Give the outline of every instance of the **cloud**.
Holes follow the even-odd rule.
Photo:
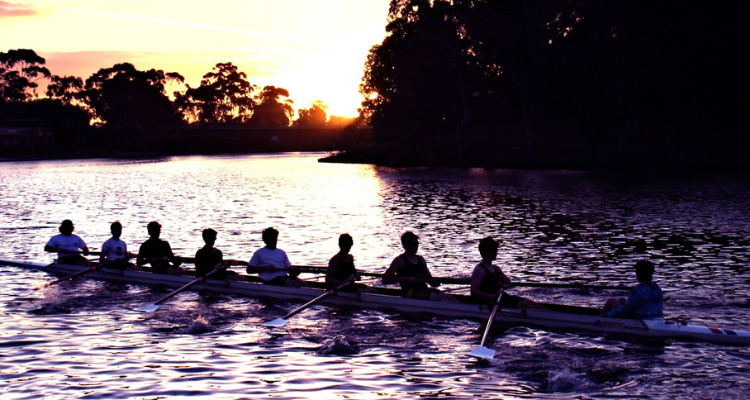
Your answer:
[[[36,15],[38,12],[33,5],[29,4],[16,3],[0,0],[0,18],[30,16]]]
[[[301,37],[285,35],[268,32],[253,31],[249,30],[208,25],[186,22],[157,19],[107,13],[85,10],[61,7],[60,9],[64,11],[97,16],[122,19],[134,21],[191,28],[196,29],[226,32],[250,36],[261,37],[296,42],[323,44],[325,43],[306,37]]]

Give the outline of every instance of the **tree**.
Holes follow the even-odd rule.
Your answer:
[[[308,127],[320,127],[325,126],[328,117],[327,114],[328,106],[319,100],[312,101],[312,103],[310,108],[299,110],[299,117],[295,122],[295,126]]]
[[[85,89],[80,95],[83,102],[88,106],[93,118],[98,118],[109,126],[122,127],[149,126],[179,123],[179,119],[171,103],[167,97],[164,88],[166,77],[164,71],[152,69],[147,71],[139,71],[130,63],[121,63],[105,69],[101,69],[86,80]]]
[[[623,143],[621,131],[648,131],[644,145],[674,146],[676,132],[696,143],[717,141],[716,129],[731,133],[722,138],[749,142],[744,132],[750,115],[745,98],[750,85],[743,77],[749,66],[748,47],[741,44],[750,34],[750,6],[740,2],[716,4],[673,0],[605,2],[591,0],[530,2],[485,0],[391,0],[386,38],[370,50],[360,90],[364,98],[361,115],[373,125],[379,140],[446,134],[460,139],[465,131],[476,130],[508,135],[521,126],[530,151],[533,136],[548,143],[549,151],[560,151],[558,144],[575,143],[579,148],[606,149]]]
[[[70,104],[80,97],[80,94],[83,90],[84,86],[83,81],[81,78],[73,76],[62,77],[55,75],[50,78],[50,83],[47,88],[47,96],[52,99],[59,100],[64,104]]]
[[[44,67],[45,59],[37,55],[33,50],[27,49],[19,49],[15,50],[10,50],[6,53],[0,53],[0,101],[12,102],[17,101],[24,101],[28,99],[37,97],[36,88],[38,87],[37,80],[45,78],[49,78],[51,75],[48,69]]]
[[[176,72],[170,72],[165,74],[166,82],[165,87],[165,91],[167,95],[171,99],[176,99],[180,95],[184,95],[187,88],[185,82],[185,78],[180,74]]]
[[[450,3],[442,1],[418,0],[392,0],[386,29],[388,33],[382,44],[374,46],[369,53],[360,90],[364,97],[363,113],[380,134],[380,140],[384,139],[451,134],[455,132],[463,113],[460,83],[464,72],[461,68],[464,63],[465,46],[457,32],[454,19],[449,14]]]
[[[272,86],[265,86],[256,98],[256,103],[250,123],[254,125],[267,126],[281,126],[285,127],[289,125],[294,115],[293,102],[289,97],[289,92],[285,89]]]
[[[244,123],[250,119],[254,107],[253,92],[258,88],[248,82],[246,74],[238,71],[238,68],[231,63],[218,63],[210,72],[203,76],[200,86],[194,89],[189,86],[184,95],[176,96],[175,103],[186,121],[204,123]]]

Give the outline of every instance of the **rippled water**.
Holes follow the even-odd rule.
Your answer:
[[[153,219],[163,223],[163,236],[179,255],[192,256],[202,244],[200,230],[211,226],[219,232],[217,245],[228,258],[247,260],[261,244],[260,230],[272,225],[281,231],[279,245],[296,265],[324,265],[337,250],[337,235],[347,231],[355,238],[354,255],[359,268],[380,273],[400,251],[398,235],[409,228],[421,236],[421,249],[435,275],[465,277],[478,261],[477,241],[488,234],[502,239],[499,261],[515,280],[541,282],[579,281],[594,284],[633,284],[632,263],[646,257],[661,263],[655,278],[668,293],[666,316],[686,318],[693,322],[749,330],[750,177],[745,175],[628,175],[559,171],[500,171],[436,169],[391,169],[360,165],[318,164],[319,153],[232,157],[186,157],[149,160],[48,161],[0,164],[0,258],[51,261],[43,246],[63,219],[72,219],[80,236],[96,251],[108,237],[109,223],[119,219],[124,225],[123,238],[134,252],[147,237],[145,225]],[[493,329],[490,343],[499,353],[491,363],[477,363],[467,355],[481,339],[482,325],[475,321],[398,315],[375,311],[313,307],[280,329],[263,328],[260,323],[284,314],[297,304],[204,293],[183,293],[153,314],[135,311],[169,292],[165,289],[94,281],[81,278],[24,298],[22,290],[54,279],[46,274],[0,265],[0,394],[1,398],[94,399],[221,398],[416,398],[420,397],[541,398],[747,398],[750,394],[750,348],[684,341],[650,342],[578,332],[550,332],[527,328]],[[514,289],[518,293],[541,301],[598,306],[613,292],[551,289]]]

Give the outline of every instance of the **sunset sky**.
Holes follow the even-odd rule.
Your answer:
[[[129,62],[142,70],[154,68],[182,74],[191,86],[199,86],[200,78],[219,62],[231,62],[248,75],[248,80],[257,86],[274,85],[288,89],[296,108],[307,108],[312,100],[321,99],[328,105],[330,114],[354,116],[361,100],[358,89],[368,50],[383,39],[389,0],[151,0],[48,0],[30,1],[0,0],[0,52],[21,48],[32,49],[47,60],[47,66],[54,75],[76,75],[85,79],[98,70],[122,62]]]

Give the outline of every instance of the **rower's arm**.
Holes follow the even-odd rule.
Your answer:
[[[424,268],[424,274],[427,276],[426,281],[430,286],[434,287],[438,287],[441,283],[439,279],[434,279],[423,257],[419,256],[419,261],[420,261]]]
[[[165,241],[166,246],[168,250],[168,254],[167,257],[172,264],[176,267],[181,265],[182,263],[182,258],[178,256],[175,256],[173,252],[169,243]]]
[[[287,269],[289,268],[278,267],[268,263],[263,260],[257,252],[256,252],[248,263],[246,268],[246,272],[251,273],[268,272],[283,269]]]
[[[395,284],[406,280],[410,278],[396,277],[396,273],[403,265],[403,261],[401,256],[395,258],[389,267],[384,274],[382,279],[382,283],[387,285],[388,284]]]
[[[500,272],[501,276],[500,281],[503,288],[510,288],[512,285],[510,278],[501,271]]]
[[[57,252],[57,249],[54,247],[49,245],[45,245],[44,250],[47,252],[53,252],[51,253]]]
[[[143,245],[140,246],[138,254],[136,258],[136,264],[139,266],[145,265],[148,261],[146,259],[145,255],[146,253],[143,248]]]

